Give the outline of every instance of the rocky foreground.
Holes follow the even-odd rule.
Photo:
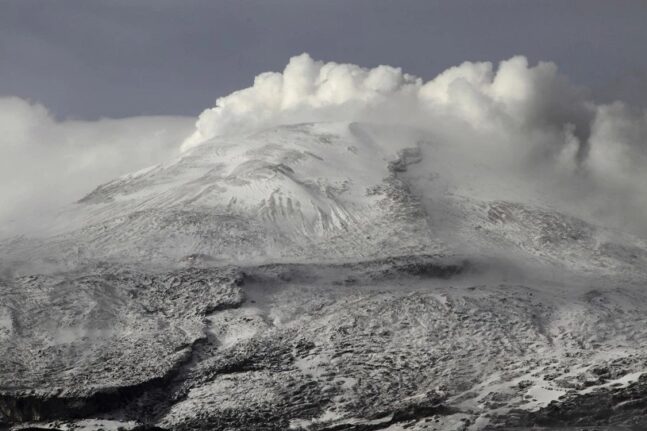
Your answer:
[[[600,426],[592,429],[644,429],[647,424],[647,298],[640,288],[629,286],[602,288],[585,279],[572,280],[567,289],[545,288],[540,278],[527,285],[475,283],[486,278],[487,263],[440,256],[405,256],[396,258],[336,265],[282,264],[238,268],[209,266],[195,256],[182,268],[165,273],[105,264],[66,273],[14,278],[0,284],[3,301],[0,311],[0,423],[6,428],[38,427],[51,429],[272,430],[442,430],[511,429],[534,426]]]

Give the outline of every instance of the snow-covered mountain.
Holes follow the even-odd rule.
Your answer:
[[[60,216],[55,235],[45,248],[52,245],[51,254],[61,259],[60,251],[65,249],[66,259],[134,259],[151,262],[176,262],[186,256],[198,254],[229,262],[236,261],[362,258],[373,256],[434,251],[438,247],[430,234],[420,203],[398,177],[398,171],[416,160],[416,153],[402,152],[370,135],[370,128],[361,125],[332,123],[284,126],[249,135],[218,138],[197,147],[173,162],[151,168],[123,177],[97,188]]]
[[[0,280],[0,421],[17,428],[25,423],[64,429],[63,420],[91,430],[93,426],[168,429],[366,430],[370,429],[475,430],[504,426],[646,424],[645,341],[647,244],[640,238],[597,225],[550,200],[525,193],[525,185],[458,181],[470,161],[442,158],[442,149],[422,131],[371,124],[335,122],[278,126],[258,132],[217,137],[192,148],[174,161],[137,172],[102,185],[65,210],[40,237],[17,237],[0,243],[4,274]],[[591,416],[585,409],[593,404],[604,405],[604,414]]]
[[[630,235],[606,229],[564,213],[539,200],[514,201],[520,195],[502,190],[502,185],[487,185],[488,192],[476,180],[468,187],[450,178],[469,169],[464,166],[452,166],[441,156],[436,160],[435,144],[419,131],[359,123],[317,123],[280,126],[254,133],[215,138],[190,150],[174,161],[130,174],[96,188],[60,215],[45,238],[21,239],[3,244],[6,255],[30,260],[41,259],[67,265],[99,260],[171,265],[196,257],[225,263],[310,262],[356,260],[416,254],[518,255],[578,268],[642,271],[647,262],[646,243]]]

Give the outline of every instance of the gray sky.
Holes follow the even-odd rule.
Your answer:
[[[256,1],[234,0],[112,0],[108,1],[68,0],[64,1],[0,0],[0,96],[13,95],[41,102],[59,118],[95,119],[102,116],[123,117],[138,115],[195,115],[214,104],[215,98],[250,85],[255,75],[265,70],[282,70],[289,57],[304,51],[321,60],[353,63],[369,67],[384,63],[401,67],[405,71],[428,79],[447,68],[467,60],[499,61],[521,53],[533,62],[541,59],[553,61],[575,82],[592,88],[600,98],[618,98],[644,105],[647,98],[647,0],[520,1],[340,0],[268,0]]]

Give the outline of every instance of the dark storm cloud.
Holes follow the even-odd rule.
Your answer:
[[[195,115],[226,93],[247,86],[260,70],[280,70],[288,57],[305,51],[317,58],[370,66],[390,63],[425,79],[466,60],[486,60],[496,62],[522,53],[532,62],[545,59],[556,62],[564,73],[577,82],[602,91],[611,100],[610,88],[623,88],[621,82],[629,70],[639,77],[647,70],[647,57],[643,52],[647,37],[647,4],[643,1],[444,1],[326,0],[202,1],[133,0],[51,2],[32,0],[5,0],[0,3],[0,95],[18,96],[44,103],[57,117],[91,118],[162,114]],[[631,93],[631,101],[643,104],[647,96]]]

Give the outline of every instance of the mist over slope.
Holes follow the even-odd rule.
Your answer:
[[[543,183],[537,186],[530,172],[525,182],[514,181],[508,171],[493,171],[485,158],[461,157],[460,142],[452,145],[437,144],[427,131],[409,127],[363,123],[332,122],[281,126],[236,135],[220,136],[188,150],[176,160],[121,177],[100,186],[53,219],[45,236],[24,237],[2,243],[0,249],[6,263],[14,268],[69,268],[99,261],[106,261],[177,267],[196,257],[214,264],[281,262],[334,262],[423,254],[459,255],[472,260],[495,259],[511,260],[505,265],[540,263],[570,271],[586,269],[616,274],[623,268],[633,275],[643,274],[647,256],[643,239],[595,223],[589,213],[580,217],[559,201],[559,194],[545,195]]]
[[[152,164],[164,161],[178,153],[178,142],[190,132],[192,119],[185,117],[144,116],[121,119],[102,119],[95,121],[83,121],[72,119],[56,119],[43,105],[15,97],[0,97],[0,238],[27,232],[31,234],[48,226],[51,222],[51,217],[63,206],[71,204],[93,187],[116,177]]]

